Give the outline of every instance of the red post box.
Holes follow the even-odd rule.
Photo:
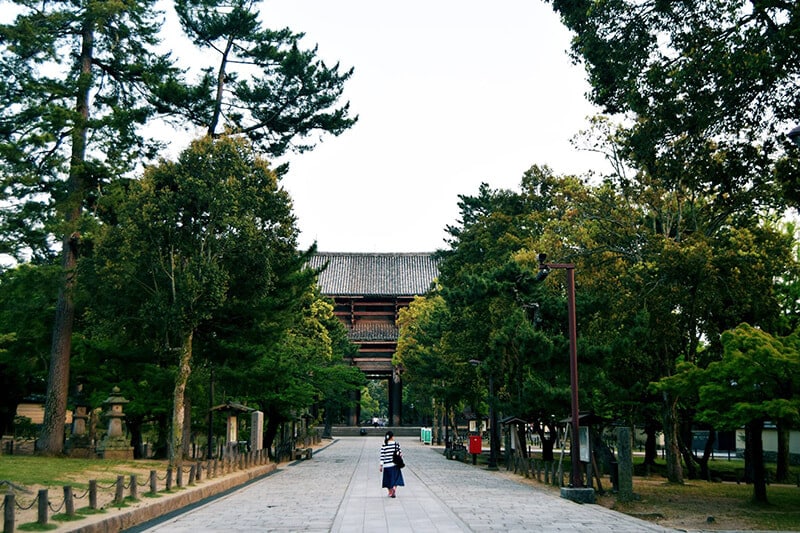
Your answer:
[[[482,454],[482,437],[479,435],[469,435],[469,454]]]

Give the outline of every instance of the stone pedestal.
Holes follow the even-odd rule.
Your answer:
[[[578,503],[594,504],[596,500],[595,497],[595,492],[593,488],[579,487],[561,487],[561,497]]]

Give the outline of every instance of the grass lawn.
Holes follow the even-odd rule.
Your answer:
[[[124,476],[126,485],[130,483],[130,475],[137,475],[137,487],[148,482],[150,470],[156,470],[159,477],[163,478],[167,465],[167,461],[124,461],[12,455],[1,455],[0,460],[0,481],[6,481],[13,484],[18,508],[16,512],[17,531],[45,531],[53,528],[60,522],[79,520],[86,515],[95,514],[110,506],[119,507],[127,504],[112,504],[115,483],[118,476]],[[44,527],[36,523],[36,507],[33,503],[40,489],[49,489],[48,497],[53,507],[59,506],[50,517],[51,522]],[[63,513],[63,486],[72,486],[75,497],[76,516],[70,517]],[[98,503],[101,509],[93,510],[89,508],[87,492],[90,480],[96,480],[98,485]],[[140,495],[149,489],[145,486],[139,489]]]
[[[65,485],[71,485],[75,489],[87,489],[89,480],[93,479],[102,484],[115,482],[118,475],[130,476],[136,474],[140,483],[144,481],[150,470],[157,470],[162,477],[168,464],[164,461],[121,461],[51,457],[3,455],[0,458],[0,480],[10,481],[19,486],[49,488],[59,488]]]

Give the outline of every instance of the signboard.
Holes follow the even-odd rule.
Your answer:
[[[588,463],[590,460],[589,433],[589,428],[586,426],[581,426],[578,430],[579,437],[580,455],[580,461]]]

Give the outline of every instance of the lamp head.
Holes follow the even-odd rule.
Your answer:
[[[795,145],[800,146],[800,125],[799,125],[795,127],[788,133],[789,140],[790,139]]]
[[[540,282],[544,280],[548,275],[550,271],[549,267],[546,263],[547,257],[547,253],[538,253],[539,271],[535,278],[535,281]]]

